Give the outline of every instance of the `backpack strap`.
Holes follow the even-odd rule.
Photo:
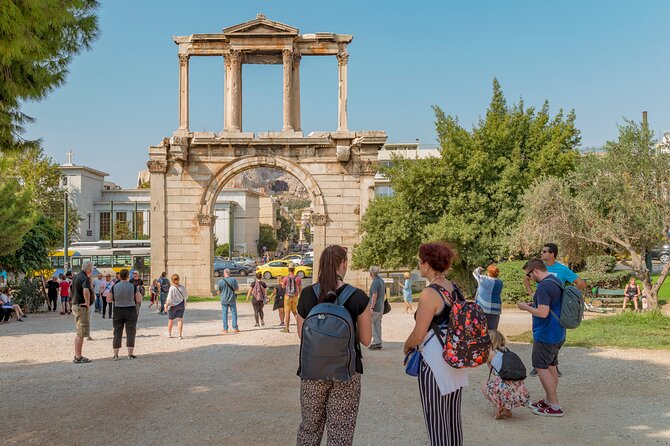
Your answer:
[[[338,295],[336,300],[337,304],[343,306],[354,293],[358,289],[348,284],[345,284],[345,289]],[[316,296],[318,301],[320,294],[320,286],[319,282],[312,285],[312,289]]]

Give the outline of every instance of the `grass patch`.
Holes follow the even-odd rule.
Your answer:
[[[577,329],[568,331],[565,345],[581,347],[608,347],[648,349],[661,350],[670,349],[670,317],[664,316],[658,309],[643,314],[628,312],[614,316],[598,318],[584,321]],[[532,332],[528,331],[516,336],[509,336],[509,341],[520,342],[532,342]]]

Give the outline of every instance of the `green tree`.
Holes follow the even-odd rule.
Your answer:
[[[670,264],[665,264],[658,279],[653,285],[645,262],[645,254],[657,244],[668,239],[667,229],[670,225],[670,155],[661,153],[648,125],[626,121],[619,128],[619,140],[606,142],[603,153],[586,155],[578,164],[577,169],[563,181],[552,178],[540,180],[526,193],[525,204],[514,247],[525,252],[531,252],[547,240],[554,240],[561,244],[563,252],[572,258],[580,258],[590,251],[609,249],[630,255],[630,261],[626,261],[643,284],[643,290],[654,307],[658,305],[658,292],[670,270]]]
[[[114,240],[134,240],[134,235],[130,223],[126,221],[114,221]]]
[[[29,188],[21,187],[19,182],[16,178],[6,177],[0,184],[0,235],[0,253],[4,255],[11,255],[21,247],[23,238],[30,230],[36,221],[37,215],[30,205],[32,194]]]
[[[24,124],[32,120],[21,111],[21,103],[28,101],[41,100],[49,93],[64,82],[72,57],[85,48],[89,48],[98,33],[97,18],[94,14],[99,2],[93,0],[45,0],[35,1],[13,0],[3,0],[0,4],[0,150],[23,149],[36,146],[37,142],[24,140],[21,136]]]
[[[230,255],[230,247],[229,243],[224,243],[224,244],[216,246],[215,251],[215,255],[221,257],[229,257]]]
[[[51,251],[58,247],[61,240],[61,233],[57,225],[51,220],[43,216],[41,216],[28,232],[22,237],[20,248],[11,254],[0,256],[0,268],[15,273],[27,273],[50,267],[49,255]]]
[[[283,242],[289,239],[295,231],[294,226],[290,220],[281,215],[278,215],[278,221],[280,222],[280,226],[277,230],[277,238],[279,242]]]
[[[261,253],[264,247],[269,251],[274,251],[277,247],[279,242],[275,237],[275,231],[273,227],[269,225],[265,224],[260,224],[259,231],[258,248],[258,252]]]
[[[440,157],[410,161],[396,156],[391,167],[382,170],[390,180],[395,193],[393,197],[373,199],[362,219],[363,240],[354,253],[354,263],[358,268],[376,264],[390,268],[413,265],[419,243],[431,240],[445,240],[455,247],[459,256],[457,267],[471,268],[506,255],[510,230],[517,224],[524,190],[540,175],[561,176],[572,170],[578,154],[579,132],[574,126],[575,112],[565,115],[562,110],[552,118],[549,113],[549,105],[546,101],[540,109],[526,108],[524,101],[508,106],[498,81],[494,79],[492,99],[485,116],[470,131],[463,128],[456,117],[448,116],[438,106],[434,107],[436,129],[440,146]]]

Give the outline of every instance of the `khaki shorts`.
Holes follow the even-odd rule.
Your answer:
[[[76,336],[82,338],[86,338],[90,336],[90,314],[89,309],[90,308],[76,305],[73,305],[72,310],[75,317],[76,331]]]
[[[288,311],[295,313],[297,312],[297,305],[299,296],[294,296],[290,297],[286,294],[284,297],[284,311],[286,312],[290,312]]]

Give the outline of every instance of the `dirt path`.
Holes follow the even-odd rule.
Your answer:
[[[96,316],[92,324],[95,341],[86,343],[84,353],[95,361],[88,365],[71,364],[73,323],[69,317],[54,315],[30,315],[30,322],[0,325],[0,368],[6,388],[0,400],[3,417],[1,444],[157,445],[161,444],[294,445],[299,413],[297,366],[298,336],[278,333],[276,312],[267,315],[268,327],[253,329],[251,305],[239,305],[240,327],[248,330],[236,335],[220,336],[220,306],[215,303],[200,303],[189,306],[184,340],[164,338],[165,318],[143,310],[137,339],[138,360],[111,362],[111,321]],[[491,408],[477,389],[487,372],[482,368],[470,372],[470,384],[463,397],[465,444],[470,445],[640,445],[670,445],[670,351],[658,351],[566,348],[562,354],[561,370],[564,374],[559,391],[567,415],[561,419],[538,418],[525,409],[516,411],[514,420],[493,421]],[[363,393],[354,444],[375,446],[427,444],[416,381],[402,373],[402,343],[412,326],[412,319],[396,303],[392,312],[384,318],[384,350],[364,353]],[[529,329],[529,316],[508,310],[501,319],[501,330],[509,335]],[[530,378],[526,381],[534,399],[541,396],[539,380]],[[529,363],[530,351],[527,345],[517,345],[513,348]]]

